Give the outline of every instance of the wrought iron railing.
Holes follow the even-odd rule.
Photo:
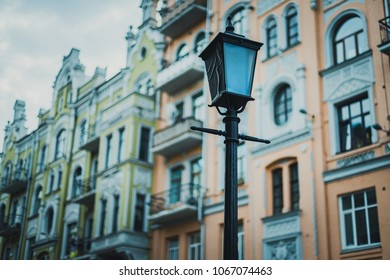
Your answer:
[[[26,170],[23,169],[19,169],[15,171],[12,174],[3,176],[1,180],[0,190],[2,188],[8,187],[10,184],[21,182],[26,182],[27,180],[27,174]]]
[[[158,193],[151,195],[151,215],[156,214],[162,211],[167,210],[174,209],[182,205],[188,205],[197,206],[200,196],[200,186],[196,184],[188,183],[190,184],[172,185],[168,190]]]
[[[162,24],[166,23],[170,20],[174,18],[178,15],[184,10],[191,5],[196,4],[206,7],[207,5],[207,0],[182,0],[178,1],[174,1],[176,2],[172,5],[161,10],[160,13],[162,20]]]
[[[9,229],[19,229],[21,228],[21,224],[23,220],[23,215],[15,214],[11,214],[7,216],[0,217],[0,232]]]
[[[385,43],[390,42],[390,16],[383,19],[379,20],[380,32],[381,39],[381,43]]]
[[[97,178],[96,176],[92,176],[88,178],[83,179],[85,180],[75,181],[74,184],[75,184],[73,187],[74,191],[72,195],[72,199],[76,199],[89,193],[96,189],[96,182]]]

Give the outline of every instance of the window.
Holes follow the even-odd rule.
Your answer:
[[[186,44],[182,44],[177,51],[176,60],[177,61],[179,61],[185,57],[189,54],[188,46]]]
[[[377,205],[375,189],[370,189],[339,197],[339,201],[342,242],[343,249],[355,248],[363,246],[380,244],[379,224],[378,220]]]
[[[66,227],[67,232],[66,236],[66,240],[65,255],[69,257],[70,257],[77,252],[77,243],[76,245],[77,237],[77,223],[75,222],[73,223],[67,224],[67,229]]]
[[[136,195],[135,211],[134,220],[134,231],[138,231],[140,232],[144,231],[145,211],[145,207],[146,199],[144,194],[138,193]]]
[[[197,54],[201,52],[202,51],[204,46],[205,46],[206,40],[205,32],[200,32],[197,36],[195,40],[195,45],[194,49]]]
[[[298,18],[298,16],[297,9],[293,6],[292,6],[287,10],[286,19],[287,47],[291,47],[295,45],[299,42]]]
[[[243,224],[241,221],[238,225],[237,231],[238,237],[238,260],[244,260],[244,235]]]
[[[298,168],[298,163],[294,163],[289,166],[290,184],[290,199],[291,209],[292,211],[299,210],[299,201],[300,197],[299,192],[299,187]]]
[[[234,32],[238,34],[245,35],[246,30],[246,20],[245,13],[244,9],[238,9],[230,15],[232,19],[232,24],[234,28]]]
[[[286,123],[288,120],[292,112],[292,96],[291,87],[287,85],[280,86],[276,93],[274,99],[274,120],[277,125],[281,125]]]
[[[363,53],[365,49],[363,26],[362,20],[357,16],[349,16],[339,25],[335,31],[333,39],[334,64],[339,64],[343,62],[359,55]]]
[[[82,192],[82,171],[81,167],[77,167],[74,172],[73,177],[72,192],[71,196],[72,198],[76,196],[81,194]]]
[[[111,144],[112,140],[112,134],[111,134],[106,137],[106,146],[105,163],[105,168],[109,168],[108,167],[110,163],[111,148],[112,142]]]
[[[103,236],[104,234],[105,225],[106,213],[107,200],[106,199],[102,199],[101,202],[100,217],[100,221],[99,236]]]
[[[193,160],[190,163],[190,170],[191,174],[190,175],[190,181],[191,185],[196,186],[200,186],[201,182],[202,172],[202,159],[200,158]]]
[[[40,157],[38,165],[38,171],[43,171],[45,162],[46,150],[46,145],[44,145],[41,150],[40,155]]]
[[[167,252],[167,259],[172,260],[178,260],[179,258],[179,242],[178,237],[176,237],[168,240],[167,245],[168,245]]]
[[[200,232],[195,232],[197,233],[193,233],[188,236],[188,259],[191,260],[200,260],[201,258],[201,249]]]
[[[273,18],[272,18],[268,20],[266,27],[266,39],[267,53],[267,57],[270,57],[268,58],[275,56],[277,53],[277,24],[275,19]]]
[[[346,103],[337,106],[338,115],[339,133],[339,138],[340,152],[343,152],[358,148],[372,144],[371,137],[372,133],[371,126],[369,105],[369,101],[367,95],[365,95],[359,98],[351,100]]]
[[[113,213],[113,217],[112,232],[116,233],[118,229],[119,215],[119,201],[120,197],[119,195],[115,195],[114,198]]]
[[[139,155],[139,159],[144,161],[148,161],[149,160],[150,144],[150,132],[151,132],[150,128],[146,127],[142,127],[141,130],[140,140]]]
[[[179,202],[181,199],[182,176],[182,174],[183,168],[184,167],[180,166],[171,170],[170,177],[170,184],[169,199],[169,203],[172,204]]]
[[[46,229],[45,227],[46,232],[46,236],[49,236],[51,233],[53,229],[54,221],[54,211],[52,207],[51,207],[47,210],[46,215]]]
[[[283,205],[283,185],[282,168],[277,168],[272,171],[272,177],[273,197],[273,214],[280,214],[282,213]]]
[[[48,188],[47,186],[46,194],[50,193],[53,190],[55,178],[55,177],[53,170],[50,174]]]
[[[124,144],[124,128],[120,128],[118,132],[119,132],[118,145],[118,151],[117,158],[118,162],[121,162],[123,156]]]
[[[175,117],[175,122],[180,121],[183,119],[184,113],[184,102],[182,101],[183,102],[179,102],[175,104],[176,109],[175,114],[176,114]]]
[[[33,208],[32,215],[34,215],[38,214],[38,212],[41,206],[42,196],[42,186],[39,185],[36,190],[34,194]]]
[[[59,159],[61,157],[65,155],[65,139],[66,141],[65,129],[62,129],[57,135],[56,140],[55,155],[55,159]]]
[[[241,142],[238,146],[237,151],[237,167],[238,179],[238,183],[240,184],[244,183],[245,179],[245,172],[246,168],[245,157],[246,152],[245,151],[245,142]]]
[[[203,121],[204,111],[204,99],[202,91],[201,93],[197,94],[192,97],[192,115],[196,120]]]
[[[60,169],[58,173],[57,188],[58,189],[60,189],[61,188],[62,176],[63,173],[61,169]]]
[[[86,120],[85,120],[81,122],[80,127],[80,132],[79,145],[81,146],[86,143],[87,139],[87,124]]]

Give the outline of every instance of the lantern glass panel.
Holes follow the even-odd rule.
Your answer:
[[[253,76],[256,54],[257,51],[253,49],[244,47],[226,42],[224,42],[224,53],[225,73],[226,91],[232,93],[248,96],[251,96],[251,91]]]

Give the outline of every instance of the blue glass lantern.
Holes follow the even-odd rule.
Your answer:
[[[251,96],[252,87],[257,56],[257,52],[263,44],[262,43],[250,40],[241,35],[234,33],[234,28],[231,24],[230,18],[228,18],[228,24],[224,33],[220,32],[199,56],[205,61],[207,75],[209,83],[211,98],[211,102],[210,106],[213,106],[236,110],[243,109],[248,101],[254,100]]]

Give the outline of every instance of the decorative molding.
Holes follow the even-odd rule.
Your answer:
[[[362,174],[390,167],[390,153],[383,156],[370,159],[351,165],[344,167],[338,168],[331,170],[323,172],[323,179],[326,184],[333,181],[346,179],[349,177],[357,175],[362,175]]]
[[[360,93],[361,91],[371,87],[374,81],[374,75],[372,67],[372,62],[371,55],[362,60],[345,66],[346,67],[339,68],[334,71],[324,71],[322,74],[324,78],[324,101],[333,101],[356,93]]]
[[[337,167],[339,168],[348,166],[352,165],[365,161],[372,159],[375,157],[375,152],[373,151],[369,151],[367,152],[351,156],[337,161]]]
[[[282,0],[259,0],[257,6],[258,15],[262,15],[274,7],[284,1]]]
[[[300,232],[300,219],[299,212],[292,213],[287,213],[286,215],[274,216],[263,219],[264,228],[264,232],[263,237],[265,239],[271,238],[282,237],[291,234],[295,234]]]
[[[265,259],[276,260],[295,260],[299,259],[298,256],[298,244],[296,236],[291,238],[266,243],[267,248],[268,246],[269,256]]]

